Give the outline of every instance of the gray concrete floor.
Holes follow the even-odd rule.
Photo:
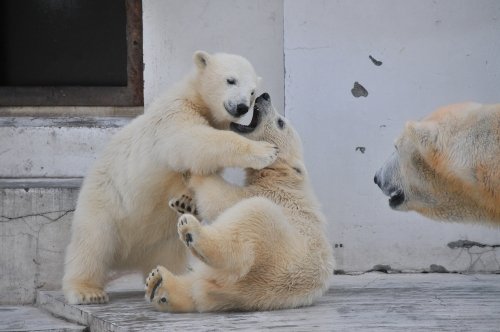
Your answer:
[[[117,290],[127,284],[115,284],[114,290],[110,292],[111,302],[106,305],[73,306],[65,304],[62,294],[58,292],[40,292],[38,298],[38,306],[68,320],[90,327],[92,331],[150,331],[183,330],[194,331],[247,330],[251,331],[272,329],[286,331],[468,331],[500,331],[500,275],[420,274],[397,274],[367,273],[359,276],[336,275],[332,277],[331,290],[313,306],[281,311],[237,313],[179,314],[161,313],[154,311],[144,299],[141,285],[137,282],[133,289]]]

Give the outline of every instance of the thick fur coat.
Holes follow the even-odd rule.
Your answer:
[[[253,106],[255,92],[259,79],[250,63],[240,56],[225,54],[210,54],[200,51],[194,54],[195,70],[176,87],[154,102],[146,112],[134,120],[115,135],[86,177],[82,186],[73,220],[71,241],[67,249],[63,287],[67,301],[71,303],[100,303],[108,301],[108,297],[104,290],[108,274],[112,270],[139,270],[146,274],[155,266],[160,263],[178,274],[186,270],[186,248],[177,235],[177,214],[168,207],[168,200],[187,189],[182,179],[181,172],[190,171],[194,174],[210,174],[224,167],[247,167],[260,169],[274,162],[277,156],[277,149],[272,143],[250,140],[226,129],[231,121],[235,121]]]
[[[405,211],[412,210],[431,218],[441,220],[481,222],[500,226],[500,104],[490,105],[483,105],[475,103],[464,103],[442,107],[421,121],[407,123],[402,135],[396,141],[396,151],[375,176],[375,181],[386,195],[390,196],[389,203],[393,209]]]
[[[242,187],[228,183],[220,175],[202,176],[192,175],[187,181],[194,193],[197,209],[202,217],[214,222],[203,226],[196,217],[190,214],[180,215],[178,226],[179,237],[199,260],[190,273],[179,274],[160,265],[152,271],[146,282],[146,297],[158,310],[176,312],[244,310],[268,310],[309,305],[326,290],[333,270],[332,250],[325,234],[325,220],[309,184],[307,172],[303,162],[301,143],[297,134],[290,124],[273,109],[268,94],[264,94],[256,100],[253,118],[249,126],[233,124],[233,129],[246,137],[258,140],[265,140],[277,145],[280,151],[277,161],[262,170],[247,170],[246,185]]]

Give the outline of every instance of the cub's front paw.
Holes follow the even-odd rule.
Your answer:
[[[169,299],[168,293],[164,284],[169,276],[170,272],[162,266],[158,266],[152,270],[148,277],[146,278],[145,287],[145,296],[146,300],[152,303],[159,310],[164,311],[168,311],[168,297]]]
[[[190,214],[184,214],[179,218],[178,223],[178,233],[180,238],[186,245],[188,247],[192,246],[195,242],[199,232],[201,225],[197,218]]]
[[[198,212],[194,203],[192,197],[191,197],[187,195],[183,195],[179,198],[174,198],[169,201],[169,207],[180,214],[188,213],[192,213],[194,215],[198,215]]]
[[[277,159],[279,151],[278,147],[276,145],[263,141],[255,142],[254,147],[251,158],[251,163],[250,167],[254,169],[262,169],[270,165]]]

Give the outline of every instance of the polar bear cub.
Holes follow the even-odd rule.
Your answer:
[[[179,218],[178,227],[179,237],[200,261],[189,273],[180,275],[160,265],[151,272],[146,281],[146,298],[157,310],[175,312],[246,310],[267,310],[309,305],[327,289],[329,278],[333,271],[333,261],[331,247],[325,235],[325,220],[319,209],[317,201],[309,186],[307,174],[303,162],[300,139],[290,124],[273,109],[269,96],[266,92],[256,100],[253,118],[248,126],[232,123],[231,128],[245,137],[257,140],[268,140],[279,147],[278,159],[271,165],[261,170],[247,170],[246,186],[242,187],[228,183],[220,175],[202,176],[193,175],[186,181],[194,192],[197,208],[201,216],[214,222],[204,226],[191,214],[184,214]]]
[[[182,179],[181,172],[189,171],[201,174],[212,173],[223,167],[246,167],[260,169],[275,161],[278,148],[273,144],[251,140],[228,130],[229,124],[245,114],[253,104],[255,92],[259,79],[250,63],[241,56],[226,54],[209,54],[199,50],[194,54],[195,70],[170,92],[156,100],[144,114],[138,117],[116,134],[85,178],[78,200],[72,226],[72,237],[67,249],[63,282],[63,288],[67,301],[71,303],[102,303],[109,300],[104,288],[109,270],[139,270],[146,274],[159,263],[178,273],[185,271],[187,251],[177,235],[177,214],[168,207],[168,199],[187,189]]]

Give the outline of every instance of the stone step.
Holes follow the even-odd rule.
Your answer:
[[[56,318],[38,308],[30,306],[0,306],[0,332],[9,331],[9,332],[18,331],[37,331],[68,332],[87,331],[88,329],[84,326],[80,325]]]
[[[43,118],[25,117],[0,117],[0,177],[81,177],[85,175],[89,166],[95,159],[98,153],[110,139],[113,134],[132,119],[128,117],[47,117]]]
[[[500,324],[500,275],[424,274],[388,274],[373,272],[357,276],[337,275],[332,277],[332,285],[328,292],[312,306],[286,310],[257,312],[203,313],[175,314],[156,312],[145,299],[143,290],[137,288],[109,291],[110,303],[102,305],[70,305],[66,303],[61,292],[39,291],[37,301],[39,306],[55,315],[89,327],[91,331],[204,331],[236,330],[255,331],[272,329],[279,331],[440,331],[497,331]]]

